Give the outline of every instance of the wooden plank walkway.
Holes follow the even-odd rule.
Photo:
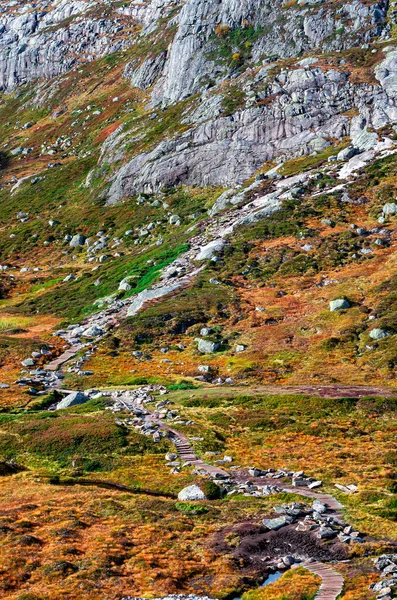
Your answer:
[[[320,562],[313,562],[315,563],[305,562],[302,566],[311,572],[321,577],[322,581],[320,588],[315,597],[316,600],[337,600],[343,590],[344,580],[343,576],[338,573],[328,566]]]
[[[53,372],[58,371],[62,365],[70,360],[75,357],[78,352],[84,347],[84,344],[77,344],[79,345],[74,345],[69,348],[62,354],[52,361],[43,367],[45,370]]]
[[[343,509],[343,505],[335,498],[331,495],[326,493],[316,492],[307,488],[298,488],[291,485],[287,485],[282,483],[280,486],[284,490],[305,497],[317,500],[327,505],[332,510],[339,513]]]
[[[197,457],[191,444],[186,435],[172,428],[156,417],[146,408],[144,409],[148,411],[146,417],[150,421],[171,434],[170,440],[174,443],[179,457],[185,462],[189,462],[197,468],[207,473],[212,476],[217,475],[223,478],[229,478],[230,474],[226,471],[218,467],[209,464]]]

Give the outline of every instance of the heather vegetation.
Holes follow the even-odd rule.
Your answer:
[[[71,2],[45,8],[7,2],[0,38],[11,49],[0,53],[0,595],[7,600],[58,600],[165,598],[170,594],[192,594],[223,600],[321,600],[320,585],[330,576],[335,600],[389,600],[396,597],[397,455],[395,445],[397,402],[397,298],[396,14],[382,2],[345,3],[168,1],[160,3],[99,2],[94,6]]]

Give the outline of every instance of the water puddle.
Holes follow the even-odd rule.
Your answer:
[[[270,573],[263,583],[259,586],[261,587],[265,587],[270,584],[273,583],[279,579],[285,572],[286,571],[277,571],[273,573]],[[232,600],[241,600],[242,597],[237,597]]]
[[[285,572],[286,571],[276,571],[276,572],[269,574],[269,575],[260,587],[264,587],[278,580]]]

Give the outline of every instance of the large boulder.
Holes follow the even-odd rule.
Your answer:
[[[85,337],[89,338],[93,338],[98,337],[104,335],[105,331],[101,328],[95,324],[94,324],[88,328],[84,331],[82,335]]]
[[[69,246],[75,248],[84,246],[86,238],[85,237],[85,236],[78,234],[77,234],[73,236],[69,243]]]
[[[383,215],[388,216],[397,214],[397,204],[393,202],[389,202],[384,205],[382,210],[383,214]]]
[[[198,501],[207,500],[207,496],[205,494],[198,485],[191,485],[181,490],[178,495],[178,501]]]
[[[74,406],[83,404],[89,400],[89,397],[83,393],[79,391],[73,392],[67,395],[62,401],[57,404],[56,409],[57,410],[65,409]]]
[[[350,308],[350,304],[348,300],[341,298],[330,301],[330,311],[333,312],[341,310]]]
[[[198,339],[198,349],[200,353],[206,354],[215,353],[220,347],[220,343],[209,340],[202,339]]]
[[[349,146],[341,150],[337,155],[337,160],[341,161],[345,161],[348,160],[359,153],[359,150],[353,146]]]

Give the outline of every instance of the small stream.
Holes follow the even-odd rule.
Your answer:
[[[270,573],[263,583],[258,587],[264,587],[278,580],[285,572],[286,571],[275,571],[274,573]],[[241,600],[242,596],[232,599],[235,600]]]

